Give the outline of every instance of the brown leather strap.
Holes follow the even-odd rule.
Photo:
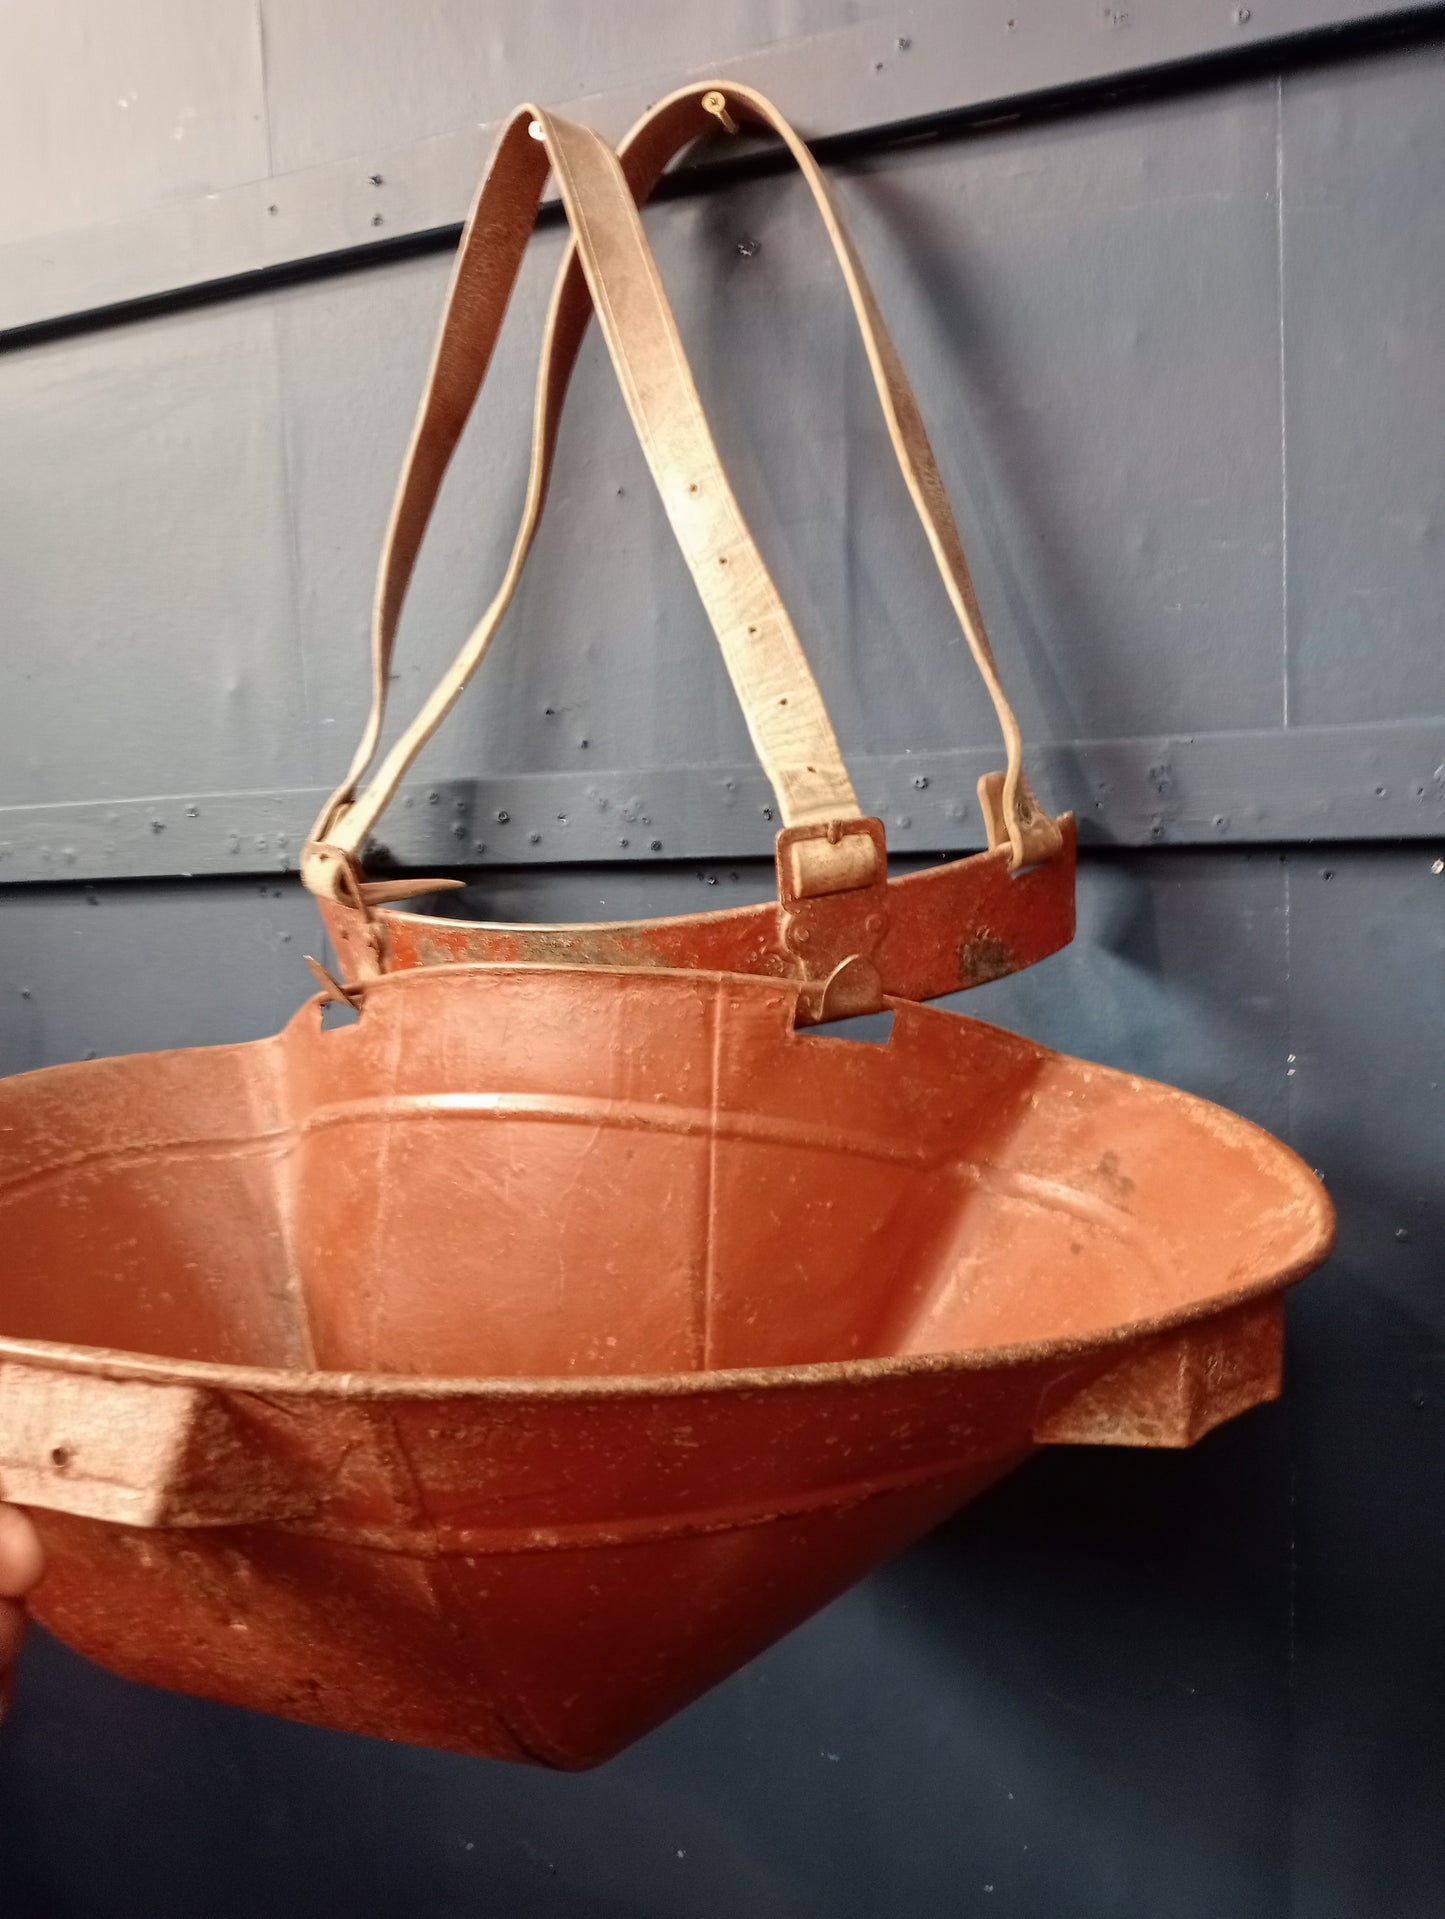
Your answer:
[[[730,122],[757,124],[779,135],[801,171],[817,205],[846,283],[895,453],[949,597],[994,706],[1004,738],[1007,764],[1003,776],[986,776],[978,785],[990,847],[1008,842],[1014,868],[1052,855],[1061,846],[1058,826],[1037,804],[1022,767],[1022,742],[1015,716],[1003,689],[956,524],[914,394],[850,238],[836,210],[823,175],[803,141],[777,108],[754,89],[730,83],[709,82],[687,86],[658,103],[634,126],[618,149],[622,165],[641,202],[646,200],[669,161],[691,141]],[[563,312],[575,297],[576,266],[567,258],[560,269],[553,315]],[[572,362],[554,364],[550,377],[565,385]],[[569,336],[560,326],[550,334],[558,351]]]
[[[435,361],[394,506],[379,582],[373,656],[373,713],[351,771],[318,823],[315,836],[356,851],[421,746],[457,698],[487,648],[514,590],[544,505],[562,402],[590,312],[589,279],[609,279],[596,247],[571,242],[558,275],[546,330],[535,406],[532,460],[522,518],[501,588],[434,693],[390,754],[359,806],[348,804],[379,736],[396,615],[440,481],[487,366],[525,239],[481,217],[504,147],[524,108],[503,136],[463,239]],[[697,85],[666,98],[636,125],[620,149],[621,168],[638,203],[645,201],[674,153],[734,114],[781,135],[814,194],[847,284],[897,457],[953,605],[995,706],[1006,741],[1007,771],[979,782],[990,846],[1008,842],[1014,867],[1047,857],[1058,849],[1058,827],[1037,807],[1023,771],[1018,725],[1001,686],[959,536],[912,391],[821,173],[793,129],[763,96],[739,86]],[[765,568],[751,543],[717,459],[641,229],[634,236],[627,284],[652,304],[653,339],[641,362],[642,378],[658,374],[657,345],[664,339],[675,386],[659,416],[666,430],[682,419],[709,460],[711,527],[686,510],[699,499],[668,446],[638,422],[660,490],[724,645],[756,741],[759,715],[779,718],[797,695],[778,693],[765,674],[756,693],[742,640],[762,640],[761,661],[792,654],[814,699],[817,693]],[[615,344],[618,313],[602,318],[636,420],[638,356]],[[847,817],[857,807],[803,811],[778,790],[785,821]],[[835,780],[821,744],[805,764],[808,779]],[[493,286],[506,279],[500,307],[471,294],[479,276]],[[570,141],[595,175],[600,165],[594,145]],[[494,262],[491,251],[511,240],[516,250]],[[722,586],[722,566],[746,561]],[[814,723],[813,737],[837,747]]]
[[[570,372],[591,294],[627,403],[668,513],[718,635],[760,757],[789,825],[857,819],[860,813],[823,703],[779,596],[749,534],[718,457],[629,188],[614,154],[595,134],[533,108],[523,108],[503,131],[463,238],[444,321],[389,527],[378,588],[373,635],[373,709],[347,778],[318,822],[303,860],[303,874],[314,890],[334,897],[344,880],[342,854],[355,855],[413,757],[458,696],[510,598],[541,509],[564,382],[540,382],[532,486],[505,582],[487,615],[359,801],[351,798],[379,737],[397,617],[441,478],[489,363],[550,161],[573,232],[576,259],[587,279],[567,363]],[[552,362],[551,329],[543,365]]]

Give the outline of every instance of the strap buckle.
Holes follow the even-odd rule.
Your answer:
[[[808,1025],[882,1010],[884,994],[877,953],[888,926],[886,831],[878,818],[859,818],[786,828],[776,836],[779,943],[790,964],[790,972],[804,982],[796,1014],[798,1024]]]

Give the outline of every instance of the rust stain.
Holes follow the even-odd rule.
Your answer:
[[[634,922],[525,926],[441,919],[380,907],[369,917],[356,905],[329,899],[320,902],[321,914],[335,945],[342,984],[420,968],[471,963],[542,963],[566,966],[623,965],[631,968],[756,973],[771,977],[825,978],[837,962],[856,953],[873,957],[886,995],[914,1000],[938,997],[999,978],[1035,963],[1069,943],[1074,933],[1074,837],[1072,816],[1060,815],[1061,850],[1054,858],[1018,874],[1010,872],[1006,850],[976,854],[856,892],[810,899],[807,947],[781,944],[780,919],[800,906],[780,908],[778,900],[713,912]],[[378,952],[365,943],[372,938],[385,940]]]
[[[459,959],[470,956],[457,954],[432,939],[422,938],[417,941],[417,951],[421,965],[429,967],[441,966],[458,963]]]
[[[985,930],[967,936],[958,945],[958,977],[962,985],[971,987],[1004,977],[1018,969],[1019,961],[1013,950],[1006,942]]]
[[[1118,1156],[1112,1149],[1102,1155],[1094,1170],[1121,1198],[1128,1198],[1135,1191],[1135,1180],[1121,1171]]]
[[[626,965],[630,967],[643,968],[666,965],[665,958],[652,952],[634,927],[595,926],[518,928],[510,929],[517,959],[527,962],[572,966]]]

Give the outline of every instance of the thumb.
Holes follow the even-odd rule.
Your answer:
[[[0,1601],[21,1599],[38,1583],[44,1568],[44,1558],[39,1538],[29,1517],[17,1507],[0,1504]]]

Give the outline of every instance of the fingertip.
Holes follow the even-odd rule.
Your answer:
[[[38,1534],[29,1517],[17,1507],[0,1504],[0,1600],[15,1600],[23,1597],[37,1585],[44,1571],[44,1554]]]

